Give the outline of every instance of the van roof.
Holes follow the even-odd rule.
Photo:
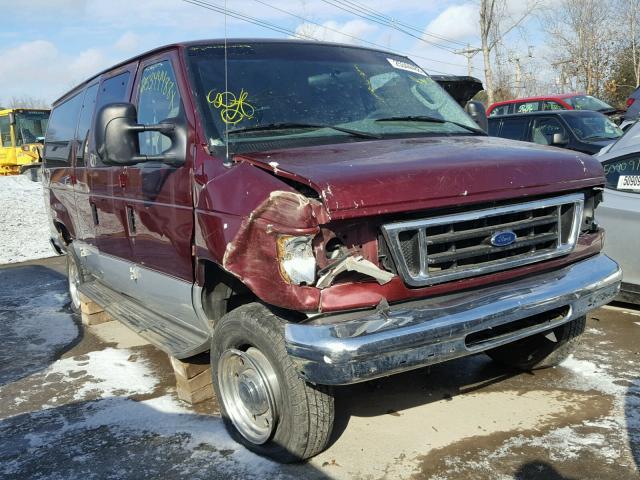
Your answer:
[[[54,107],[69,96],[95,79],[108,72],[143,58],[163,51],[177,48],[182,49],[205,44],[220,45],[225,44],[225,39],[208,39],[179,42],[163,45],[129,58],[100,71],[74,87],[55,100],[52,104]],[[396,56],[406,57],[407,56],[379,49],[348,44],[329,42],[322,42],[311,40],[287,39],[257,38],[227,38],[227,44],[248,43],[258,44],[277,43],[320,45],[351,48],[374,51]]]

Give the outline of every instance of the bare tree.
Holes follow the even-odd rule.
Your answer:
[[[496,92],[492,62],[492,54],[507,34],[516,28],[520,27],[522,24],[541,4],[541,0],[527,0],[519,5],[519,13],[515,16],[510,13],[507,4],[507,0],[480,0],[479,9],[479,20],[480,26],[481,48],[483,55],[485,79],[485,89],[487,93],[489,103],[493,103]]]
[[[638,25],[640,21],[640,0],[618,0],[616,7],[620,15],[620,24],[625,27],[621,29],[624,33],[623,38],[628,40],[628,46],[631,53],[636,87],[640,86],[640,29]]]
[[[21,96],[13,96],[9,102],[9,108],[28,108],[45,109],[49,108],[49,103],[42,98],[34,97],[32,96],[25,95]]]
[[[585,90],[589,94],[599,94],[603,89],[612,64],[613,55],[617,49],[612,21],[614,17],[611,3],[598,0],[562,0],[554,10],[553,14],[546,17],[545,28],[549,34],[551,46],[557,54],[554,64],[562,65],[564,75],[575,78],[577,85]]]

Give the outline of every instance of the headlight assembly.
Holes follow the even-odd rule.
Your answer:
[[[315,282],[316,266],[316,261],[313,253],[312,242],[313,236],[300,236],[280,235],[277,240],[277,252],[280,272],[285,281],[292,284],[299,285],[311,285]]]

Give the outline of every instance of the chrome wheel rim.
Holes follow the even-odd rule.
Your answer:
[[[80,281],[77,267],[74,260],[69,259],[68,279],[69,287],[69,291],[72,303],[75,309],[80,309],[80,300],[78,288],[80,283]]]
[[[276,400],[279,396],[279,386],[275,372],[267,359],[258,349],[252,347],[245,351],[234,349],[229,349],[223,352],[218,363],[218,377],[221,399],[229,417],[240,434],[249,441],[258,445],[265,443],[271,436],[275,428],[278,418],[278,413]]]

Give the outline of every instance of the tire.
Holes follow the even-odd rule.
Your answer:
[[[585,330],[587,317],[583,316],[564,324],[549,331],[540,333],[484,352],[495,361],[504,365],[527,371],[552,367],[559,364],[575,351],[580,342],[581,336]],[[556,335],[556,343],[546,337],[552,332]]]
[[[334,399],[328,387],[308,384],[299,376],[285,348],[284,329],[285,321],[260,304],[252,303],[240,307],[225,315],[216,326],[212,337],[211,356],[213,384],[226,428],[235,440],[254,452],[282,463],[298,462],[314,456],[326,448],[332,431],[334,419]],[[256,411],[261,412],[266,403],[254,399],[264,397],[260,395],[249,395],[251,402],[233,395],[235,385],[243,384],[236,389],[240,392],[244,386],[243,378],[255,376],[255,370],[261,372],[273,400],[273,411],[267,409],[268,413],[256,415]],[[261,439],[248,439],[254,432],[245,427],[246,422],[257,429],[263,429],[265,425],[270,425],[270,431],[260,430]],[[266,389],[245,388],[244,391],[262,391]],[[238,375],[236,367],[244,370]],[[248,365],[255,362],[257,369]],[[274,412],[269,423],[269,412]]]
[[[76,313],[80,313],[80,296],[78,289],[82,283],[84,283],[85,279],[81,265],[71,245],[67,246],[67,252],[66,256],[67,260],[67,272],[69,295],[71,301],[70,304],[72,311]]]

